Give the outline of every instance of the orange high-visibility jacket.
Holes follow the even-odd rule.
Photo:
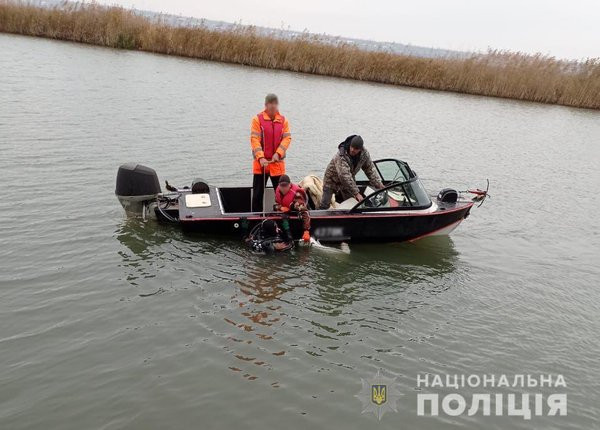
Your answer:
[[[264,110],[254,117],[251,124],[251,132],[250,141],[254,160],[253,163],[253,174],[262,174],[263,170],[259,162],[260,158],[265,158],[270,161],[275,152],[279,155],[280,161],[271,163],[265,167],[265,173],[274,176],[279,176],[285,174],[285,163],[284,159],[288,148],[291,142],[291,136],[289,124],[286,118],[278,113],[277,113],[273,121]]]

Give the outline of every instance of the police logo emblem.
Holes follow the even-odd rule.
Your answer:
[[[371,400],[372,402],[379,406],[385,403],[387,399],[386,396],[386,385],[382,384],[371,385],[371,393],[372,391]]]
[[[402,395],[396,387],[397,385],[395,379],[387,378],[378,371],[373,378],[366,380],[361,378],[362,385],[362,389],[355,397],[359,398],[363,404],[363,408],[362,413],[373,412],[378,419],[381,419],[385,412],[390,411],[397,412],[397,404],[398,398]]]

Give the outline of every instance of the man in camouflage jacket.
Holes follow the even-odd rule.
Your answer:
[[[351,135],[343,142],[338,145],[338,151],[328,165],[324,175],[323,194],[319,209],[329,209],[331,202],[331,198],[335,192],[337,199],[342,201],[352,197],[356,198],[359,202],[363,200],[363,196],[360,193],[354,176],[362,169],[368,178],[371,186],[378,189],[383,188],[383,185],[368,152],[364,147],[363,139],[358,135]]]

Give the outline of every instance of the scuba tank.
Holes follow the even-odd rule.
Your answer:
[[[280,229],[275,221],[266,219],[256,225],[251,231],[246,241],[250,248],[255,251],[268,253],[286,251],[293,248],[294,243],[289,230],[289,223],[285,218],[282,222],[283,230]]]

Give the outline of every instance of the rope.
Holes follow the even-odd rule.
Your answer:
[[[266,173],[264,165],[262,169],[263,171],[263,179],[262,177],[263,183],[263,187],[262,206],[262,217],[265,218],[265,204],[266,178]]]

